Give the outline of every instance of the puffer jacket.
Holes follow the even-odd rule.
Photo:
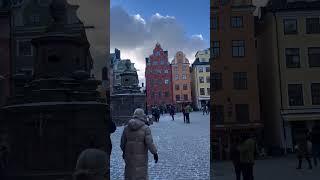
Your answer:
[[[135,117],[129,121],[127,126],[124,129],[121,139],[121,148],[124,153],[125,164],[125,180],[148,180],[148,150],[153,154],[157,154],[157,150],[153,140],[150,128],[146,124],[146,117]]]

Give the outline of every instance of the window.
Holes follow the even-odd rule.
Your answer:
[[[212,75],[213,81],[213,87],[214,91],[222,89],[222,73],[213,73],[213,77]]]
[[[165,64],[163,60],[161,60],[160,63],[162,65],[164,65]]]
[[[155,53],[156,56],[160,56],[160,52],[158,51],[156,52]]]
[[[204,88],[200,88],[200,95],[205,95],[205,89]]]
[[[167,79],[165,79],[165,84],[169,84],[169,80]]]
[[[215,123],[218,124],[223,124],[224,120],[224,106],[222,105],[214,105],[213,108],[213,117],[215,117]]]
[[[158,65],[158,61],[153,61],[153,65]]]
[[[243,40],[233,40],[232,43],[232,53],[233,57],[244,57],[245,55],[245,41]]]
[[[206,83],[210,83],[210,76],[206,76]]]
[[[210,97],[210,88],[207,88],[207,93]]]
[[[234,85],[234,89],[238,89],[239,90],[243,89],[247,89],[247,73],[245,72],[235,72],[233,73]]]
[[[155,97],[155,92],[153,92],[151,93],[152,97]]]
[[[243,26],[243,17],[239,16],[233,16],[235,17],[231,17],[231,27],[234,28],[242,28]]]
[[[180,101],[180,95],[176,95],[176,101]]]
[[[320,83],[312,83],[311,86],[312,102],[313,105],[320,105]]]
[[[300,106],[304,105],[303,95],[302,84],[289,84],[288,87],[288,91],[289,105],[292,106]]]
[[[235,105],[236,117],[236,121],[240,123],[248,123],[250,122],[249,115],[249,105],[247,104],[237,104]]]
[[[174,68],[175,73],[179,72],[178,71],[178,67],[176,65]]]
[[[178,80],[179,78],[179,74],[176,74],[175,76],[175,80]]]
[[[199,73],[202,73],[203,71],[203,67],[199,67]]]
[[[116,75],[116,79],[119,80],[120,79],[120,75]],[[153,82],[152,80],[151,82]]]
[[[285,49],[286,59],[286,64],[287,68],[299,68],[300,66],[300,61],[299,48],[287,48]]]
[[[164,70],[164,73],[167,74],[170,72],[168,70]]]
[[[32,56],[32,46],[30,41],[18,41],[18,56]]]
[[[183,65],[182,70],[184,72],[186,72],[188,68],[188,66],[187,65]]]
[[[170,94],[167,90],[165,93],[165,97],[169,97]]]
[[[284,34],[297,34],[297,20],[295,19],[284,19]]]
[[[188,79],[187,78],[186,74],[182,74],[182,79],[184,80]]]
[[[176,84],[175,86],[175,90],[180,90],[180,88],[179,84]]]
[[[160,78],[158,81],[159,86],[160,85],[162,84],[162,80]]]
[[[60,58],[59,57],[55,55],[52,55],[48,57],[48,62],[51,63],[56,63],[60,62]]]
[[[217,30],[219,29],[219,17],[218,16],[214,16],[211,22],[212,23],[211,26],[212,29]]]
[[[219,57],[220,55],[220,41],[213,41],[212,47],[212,51],[213,57]]]
[[[316,34],[320,33],[320,25],[319,18],[317,17],[315,18],[307,18],[306,21],[306,33],[309,34]]]
[[[39,24],[40,22],[40,16],[38,15],[31,15],[30,18],[31,23],[34,24]]]
[[[183,90],[188,90],[188,84],[183,84]]]
[[[160,90],[158,93],[159,97],[163,96],[162,95],[162,92]]]
[[[309,65],[309,67],[320,67],[320,48],[318,47],[314,47],[312,48],[308,48]]]
[[[187,101],[188,101],[188,95],[186,94],[184,94],[184,100]]]
[[[200,83],[204,83],[204,77],[199,77],[199,81]]]
[[[206,72],[210,72],[210,67],[206,67]]]

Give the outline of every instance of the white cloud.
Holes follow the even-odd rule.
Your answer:
[[[158,41],[164,50],[168,50],[169,56],[170,63],[176,52],[183,51],[186,55],[189,61],[193,62],[196,51],[206,49],[206,43],[201,33],[190,36],[187,36],[184,28],[174,16],[170,16],[168,15],[164,16],[158,13],[156,13],[150,17],[143,17],[139,14],[133,15],[128,14],[122,7],[117,6],[111,8],[111,33],[111,39],[110,44],[112,53],[116,47],[121,50],[121,57],[123,58],[131,59],[135,64],[136,68],[140,70],[138,73],[140,81],[144,81],[145,58],[152,54],[152,51]]]

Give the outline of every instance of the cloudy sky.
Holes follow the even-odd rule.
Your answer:
[[[93,25],[96,29],[87,30],[87,35],[91,45],[91,50],[94,61],[94,67],[93,71],[97,78],[100,79],[101,69],[105,64],[108,51],[113,52],[115,47],[121,50],[122,58],[129,58],[134,62],[139,70],[139,76],[140,80],[144,80],[145,57],[150,55],[156,42],[160,42],[164,49],[169,51],[169,60],[171,61],[175,52],[181,50],[185,52],[188,58],[192,63],[196,51],[208,48],[210,36],[209,33],[209,6],[210,0],[129,0],[102,0],[67,0],[72,4],[79,4],[78,17],[87,25]],[[254,0],[257,5],[263,5],[268,0]],[[109,48],[109,38],[111,43]],[[110,12],[110,20],[108,15]]]
[[[188,59],[192,62],[196,51],[208,48],[210,44],[209,29],[210,22],[209,21],[209,0],[160,0],[111,0],[110,21],[110,52],[114,52],[114,48],[117,48],[121,50],[121,59],[130,59],[134,62],[139,74],[140,83],[144,81],[145,58],[152,54],[152,50],[157,42],[159,42],[164,50],[168,50],[169,54],[169,62],[173,59],[174,54],[181,49],[186,54]]]

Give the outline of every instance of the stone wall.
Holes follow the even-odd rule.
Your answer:
[[[140,108],[145,109],[146,100],[144,94],[117,94],[115,95],[111,95],[110,99],[111,103],[111,109],[112,119],[114,123],[118,126],[121,126],[126,124],[127,122],[132,116],[136,108]]]

